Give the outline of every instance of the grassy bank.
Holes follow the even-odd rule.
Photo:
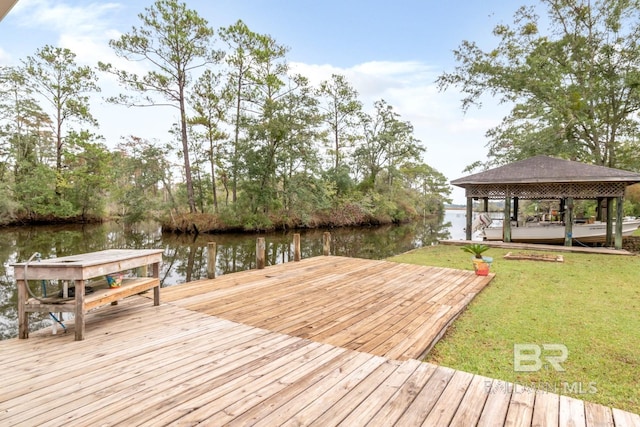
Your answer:
[[[345,203],[331,209],[318,211],[312,214],[302,215],[293,212],[283,211],[267,215],[263,214],[257,214],[253,215],[246,212],[237,212],[231,209],[223,210],[220,214],[200,213],[191,214],[185,213],[177,215],[173,214],[160,219],[162,230],[167,232],[188,233],[203,233],[240,232],[244,231],[257,232],[293,229],[307,229],[383,225],[405,223],[419,218],[417,212],[409,205],[398,206],[394,204],[390,206],[372,208],[355,203]],[[428,217],[436,218],[443,215],[443,211],[436,211]]]
[[[474,300],[427,357],[426,361],[515,383],[544,389],[640,414],[640,397],[637,386],[640,379],[640,257],[563,253],[564,263],[502,259],[508,251],[492,248],[485,254],[494,258],[492,269],[496,276],[490,285]],[[559,372],[546,362],[538,372],[516,372],[514,368],[514,344],[563,344],[570,353],[561,365],[566,371]],[[458,247],[441,245],[418,250],[392,258],[392,261],[466,269],[472,269],[469,256]],[[560,355],[558,351],[547,351],[548,356]]]

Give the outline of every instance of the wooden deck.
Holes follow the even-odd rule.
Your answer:
[[[640,426],[640,416],[554,394],[527,391],[504,382],[409,359],[398,360],[252,326],[184,307],[196,303],[196,295],[178,299],[178,288],[163,288],[163,304],[152,307],[145,298],[136,295],[115,306],[101,307],[86,316],[87,339],[74,342],[72,333],[51,335],[49,330],[34,332],[29,340],[12,339],[0,342],[0,363],[3,371],[0,387],[0,425],[48,426],[69,425],[222,425],[413,426],[471,425]],[[339,295],[339,285],[329,286],[334,280],[353,278],[341,259],[326,257],[219,278],[214,290],[209,280],[191,284],[182,290],[202,286],[233,306],[232,294],[244,299],[250,289],[257,300],[277,289],[273,282],[281,281],[293,290],[306,274],[332,264],[333,279],[317,277],[315,287],[326,287]],[[410,270],[398,283],[408,287],[412,281],[422,282],[429,294],[429,277],[439,277],[432,269],[428,275],[409,266],[397,265]],[[378,262],[356,261],[362,269],[371,271],[370,286],[384,286],[375,279],[384,274]],[[326,301],[329,316],[341,307]],[[363,271],[359,291],[366,293],[366,276]],[[298,305],[316,305],[312,299],[298,301]],[[165,303],[165,294],[173,294],[174,302]],[[296,311],[284,303],[282,313]],[[405,290],[411,301],[421,299]],[[458,274],[453,270],[442,272],[443,276]],[[357,299],[347,291],[345,297]],[[308,298],[319,298],[318,292]],[[265,308],[253,309],[256,314]]]
[[[333,256],[306,259],[295,265],[281,264],[266,269],[243,272],[214,279],[189,283],[162,289],[162,300],[188,309],[268,330],[398,360],[419,359],[436,343],[447,327],[491,280],[493,276],[476,276],[473,271],[458,270]]]

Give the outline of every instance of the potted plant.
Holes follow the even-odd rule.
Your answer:
[[[468,244],[460,248],[464,251],[473,255],[472,260],[474,264],[474,269],[477,275],[488,275],[490,265],[493,260],[491,257],[484,257],[482,254],[488,250],[489,246],[483,244],[476,243],[472,244]]]
[[[121,286],[123,278],[123,274],[121,273],[114,273],[112,274],[108,274],[106,277],[109,288],[117,288]]]

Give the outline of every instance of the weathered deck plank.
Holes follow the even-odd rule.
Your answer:
[[[513,388],[511,399],[509,403],[505,425],[512,426],[530,425],[532,420],[535,397],[535,392],[530,390],[527,388],[516,384]]]
[[[449,382],[438,400],[422,424],[427,425],[449,425],[452,419],[455,415],[464,396],[472,380],[473,375],[462,371],[456,371]]]
[[[254,411],[262,415],[255,415],[258,420],[255,426],[260,426],[264,427],[276,425],[281,425],[286,421],[291,419],[311,402],[318,400],[330,390],[340,379],[348,376],[355,372],[355,370],[363,364],[374,359],[375,364],[379,362],[378,358],[369,354],[350,352],[349,356],[344,357],[315,373],[311,378],[308,384],[304,383],[303,387],[298,387],[283,395],[288,399],[282,399],[278,396],[274,399],[269,399],[273,402],[268,406],[277,405],[277,410],[265,413],[264,407]],[[232,425],[245,425],[239,424],[234,421]],[[240,421],[241,417],[237,419]],[[307,385],[308,387],[302,388]]]
[[[481,415],[488,397],[488,390],[491,383],[491,379],[479,375],[475,375],[465,392],[464,396],[460,402],[459,407],[449,425],[463,427],[477,424]]]
[[[325,412],[330,410],[346,396],[350,391],[354,389],[387,362],[383,357],[373,356],[347,375],[336,378],[332,385],[322,394],[317,396],[314,400],[305,402],[308,403],[291,418],[282,424],[283,426],[300,425],[309,425],[322,416]],[[381,372],[384,374],[390,366],[385,366]],[[382,375],[376,374],[381,378]]]
[[[488,396],[486,400],[485,405],[477,425],[479,427],[501,426],[505,425],[506,416],[508,411],[512,390],[510,384],[500,380],[493,380],[488,390]]]
[[[635,414],[623,411],[613,407],[612,411],[615,427],[636,427],[640,426],[640,414]]]
[[[477,276],[470,271],[402,264],[385,261],[374,261],[331,256],[320,262],[314,258],[299,262],[295,269],[285,265],[273,266],[258,273],[254,271],[233,274],[245,280],[221,278],[176,286],[163,289],[163,299],[182,307],[257,327],[400,360],[417,358],[437,341],[445,329],[470,301],[479,292],[490,282],[493,276]]]
[[[585,402],[585,415],[586,421],[588,426],[613,427],[614,423],[611,408],[600,405],[595,404],[591,402]]]
[[[559,395],[550,393],[543,390],[538,390],[536,393],[534,409],[532,423],[532,427],[553,426],[559,426],[559,410],[560,406]]]
[[[387,360],[354,387],[351,387],[347,394],[328,409],[324,410],[321,415],[308,425],[319,427],[323,427],[335,422],[335,420],[343,420],[351,414],[360,413],[366,414],[368,411],[360,409],[361,404],[370,397],[370,394],[402,365],[400,361]],[[371,400],[374,404],[378,404],[372,396]],[[361,406],[366,409],[366,404]]]
[[[408,380],[412,377],[417,369],[423,364],[418,361],[410,361],[404,363],[397,368],[393,375],[391,375],[370,394],[367,399],[358,406],[357,411],[352,411],[347,417],[342,420],[341,425],[347,426],[358,425],[364,425],[368,423],[404,384]]]
[[[437,366],[430,364],[424,363],[417,367],[413,374],[402,384],[396,392],[374,416],[370,421],[370,425],[377,425],[382,426],[395,425],[399,418],[402,417],[406,410],[412,403],[436,370]]]
[[[586,427],[586,423],[584,403],[583,401],[566,396],[560,396],[559,401],[560,401],[559,416],[559,423],[561,426],[565,426]]]
[[[440,397],[443,391],[455,373],[452,369],[444,367],[437,367],[426,383],[406,409],[404,413],[397,423],[400,425],[421,425],[425,419],[429,416],[431,410]]]

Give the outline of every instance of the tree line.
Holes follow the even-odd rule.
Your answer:
[[[158,0],[138,15],[139,25],[108,43],[117,57],[138,63],[138,67],[119,67],[101,62],[95,67],[78,65],[71,50],[47,45],[22,60],[18,67],[0,67],[0,223],[101,220],[114,215],[133,222],[153,216],[161,219],[167,228],[179,230],[267,229],[277,227],[305,227],[397,222],[440,211],[450,192],[445,176],[423,161],[424,148],[414,135],[413,126],[381,98],[368,113],[345,76],[335,74],[315,88],[306,77],[292,72],[287,61],[288,48],[266,34],[253,33],[242,20],[216,31],[196,12],[177,0]],[[100,92],[99,76],[110,76],[118,80],[123,92],[106,100],[127,107],[175,108],[178,118],[162,143],[146,139],[144,135],[131,135],[116,143],[104,140],[98,133],[99,119],[90,113],[90,98]]]

